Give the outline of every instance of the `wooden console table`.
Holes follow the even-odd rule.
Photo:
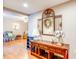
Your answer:
[[[61,46],[55,44],[57,43],[52,43],[39,41],[31,41],[31,54],[41,59],[68,59],[68,53],[69,45],[68,44],[64,44]],[[58,55],[63,57],[59,58],[54,57],[54,54],[60,54]]]

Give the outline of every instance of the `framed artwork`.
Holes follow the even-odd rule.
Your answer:
[[[55,31],[60,30],[62,30],[62,15],[59,15],[55,16]]]
[[[38,19],[38,24],[37,29],[38,27],[39,34],[42,34],[42,19]]]
[[[42,17],[42,34],[45,35],[52,35],[50,36],[54,35],[55,27],[55,14],[53,10],[54,9],[47,9],[43,12]]]
[[[57,31],[57,30],[62,30],[62,15],[57,15],[55,16],[55,27],[54,28],[55,28],[55,31]],[[45,25],[46,31],[47,31],[47,28],[50,28],[50,27],[52,28],[51,30],[53,30],[53,28],[52,28],[54,25],[52,24],[53,20],[50,19],[50,20],[48,20],[49,18],[44,19],[44,24],[43,25]],[[38,19],[38,30],[40,34],[42,34],[42,19]],[[50,18],[51,18],[51,17]],[[52,27],[51,27],[52,26]],[[53,31],[52,31],[53,32]]]

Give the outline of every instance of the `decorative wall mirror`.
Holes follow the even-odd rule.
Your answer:
[[[47,9],[43,12],[42,17],[42,34],[45,35],[54,35],[55,27],[55,13],[53,9]]]
[[[60,30],[62,30],[62,15],[56,15],[55,18],[55,31]],[[42,19],[38,19],[38,28],[39,34],[42,34]]]

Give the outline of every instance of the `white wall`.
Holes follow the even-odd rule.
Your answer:
[[[23,19],[19,17],[23,17],[21,15],[17,14],[10,13],[10,11],[6,12],[8,11],[4,11],[3,20],[3,32],[8,31],[14,31],[12,32],[16,35],[19,34],[23,34],[25,31],[27,34],[27,22],[22,21]],[[19,24],[19,29],[18,30],[14,30],[13,27],[13,23],[15,23]],[[17,15],[18,15],[18,16],[17,17]]]
[[[23,34],[24,31],[26,31],[26,23],[25,23],[21,21],[11,20],[6,18],[6,20],[4,17],[3,24],[3,29],[4,33],[6,31],[13,31],[13,33],[17,35],[18,34]],[[13,23],[18,23],[20,27],[19,28],[18,30],[14,30],[13,27]]]
[[[70,44],[69,57],[69,59],[76,59],[76,51],[75,53],[76,47],[76,23],[75,25],[76,21],[76,12],[75,8],[76,10],[75,1],[72,1],[55,7],[53,9],[55,10],[55,14],[58,15],[62,15],[62,18],[63,30],[65,34],[64,42]],[[29,36],[33,36],[33,34],[32,34],[34,30],[37,30],[37,20],[42,18],[41,15],[42,17],[42,12],[40,12],[35,14],[34,14],[30,16],[29,17],[29,31],[28,32]]]

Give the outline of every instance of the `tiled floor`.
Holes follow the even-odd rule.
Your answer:
[[[3,50],[3,59],[39,59],[37,58],[36,57],[31,55],[30,52],[30,50],[27,50],[26,47],[26,40],[24,40],[20,39],[22,40],[17,40],[4,43]]]

